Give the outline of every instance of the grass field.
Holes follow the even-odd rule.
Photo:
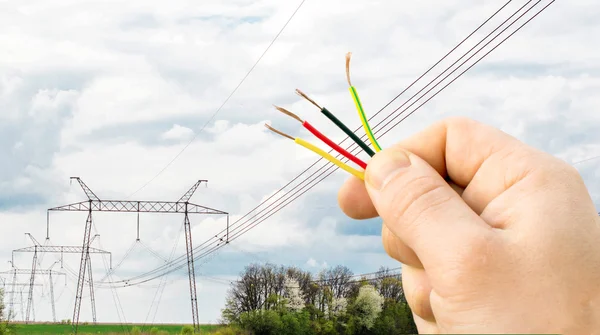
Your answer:
[[[34,335],[67,334],[72,334],[73,329],[71,325],[65,324],[14,324],[14,330],[16,335]],[[129,334],[132,328],[136,327],[136,325],[103,324],[93,325],[85,325],[81,324],[78,329],[78,334]],[[166,332],[169,334],[178,334],[181,332],[183,325],[149,325],[145,326],[137,325],[144,332],[149,333],[152,328],[156,328],[160,331]],[[217,330],[221,326],[215,325],[201,325],[201,331],[205,333]]]

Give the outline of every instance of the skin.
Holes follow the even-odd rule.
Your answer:
[[[580,175],[572,166],[550,155],[528,146],[495,128],[465,118],[452,118],[437,123],[408,139],[373,156],[365,172],[365,182],[353,177],[340,188],[338,198],[341,209],[352,219],[366,219],[379,216],[383,219],[382,234],[384,248],[391,257],[402,263],[405,294],[420,333],[529,333],[600,334],[600,218]]]

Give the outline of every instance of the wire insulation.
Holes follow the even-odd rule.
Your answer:
[[[295,142],[300,145],[316,153],[347,172],[364,181],[364,172],[355,169],[345,164],[328,153],[308,142],[300,138],[295,138]]]
[[[361,167],[361,168],[366,169],[367,164],[366,163],[344,149],[336,143],[320,132],[315,128],[308,122],[305,120],[302,124],[304,128],[305,128],[314,135],[333,149],[347,158]]]
[[[350,86],[349,90],[350,90],[352,96],[364,129],[368,137],[376,152],[381,151],[381,148],[375,138],[373,134],[370,126],[359,98],[356,90],[354,86]]]

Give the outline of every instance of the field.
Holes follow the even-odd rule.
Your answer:
[[[72,334],[72,326],[67,324],[38,323],[40,324],[18,324],[14,325],[15,335],[39,335],[62,334]],[[129,334],[132,328],[136,327],[136,325],[105,324],[89,325],[80,324],[78,330],[78,334]],[[151,328],[156,328],[160,331],[166,332],[169,334],[178,334],[181,332],[183,325],[168,325],[137,325],[143,332],[149,333]],[[204,333],[217,330],[220,326],[216,325],[201,325],[201,331]]]

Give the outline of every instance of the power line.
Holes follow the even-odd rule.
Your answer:
[[[574,166],[582,163],[598,159],[600,159],[600,156],[595,156],[593,157],[592,157],[582,160],[576,162],[571,164],[572,165]]]
[[[175,155],[173,159],[153,177],[134,192],[126,197],[129,198],[136,194],[147,186],[165,171],[193,142],[197,137],[215,117],[222,109],[242,85],[279,37],[305,2],[307,0],[302,0],[295,10],[261,55],[238,84],[209,119],[184,147]]]
[[[382,134],[378,136],[381,137],[386,134],[392,129],[398,125],[399,123],[403,121],[421,107],[427,102],[429,101],[452,83],[485,57],[494,50],[501,44],[507,40],[510,37],[543,11],[551,4],[555,1],[553,0],[534,15],[507,37],[503,40],[491,50],[473,64],[471,66],[461,73],[449,83],[436,92],[433,96],[428,99],[395,124],[389,129]],[[259,223],[265,220],[290,203],[306,192],[311,189],[334,172],[338,168],[332,165],[329,165],[329,168],[320,175],[322,175],[327,172],[330,171],[326,176],[322,178],[297,196],[281,206],[276,211],[265,218],[263,214],[260,221],[255,220],[255,223],[245,229],[241,232],[237,234],[235,232],[239,227],[234,227],[238,223],[237,221],[230,226],[230,235],[229,240],[230,242],[234,240],[238,237],[254,227]],[[398,114],[390,121],[387,124],[382,126],[382,128],[389,124],[392,121],[403,114],[407,109]],[[207,253],[209,253],[213,250],[222,247],[218,245],[204,254],[197,255],[201,257]],[[541,2],[537,1],[528,11]],[[305,186],[294,194],[294,195],[307,186]],[[494,39],[498,37],[501,34],[498,34]],[[485,46],[478,51],[478,52],[482,50]],[[316,180],[315,177],[312,181]],[[466,62],[463,62],[462,66]],[[423,96],[416,101],[421,99],[424,95]],[[399,109],[397,109],[393,112],[395,112]],[[427,94],[429,92],[429,91],[425,93]],[[378,132],[382,130],[381,128]],[[519,17],[517,20],[521,18]],[[453,72],[457,70],[455,69]],[[355,145],[355,149],[357,148]]]
[[[230,236],[229,242],[245,233],[283,208],[326,178],[336,170],[337,170],[335,166],[328,165],[324,165],[308,177],[300,184],[294,187],[279,199],[279,203],[265,214],[257,219],[253,220],[255,222],[249,222],[270,207],[274,205],[274,203],[267,206],[267,208],[262,210],[246,221],[245,227],[242,227],[243,230]],[[478,60],[466,70],[459,74],[458,77],[453,80],[439,90],[431,97],[412,111],[411,113],[395,124],[389,129],[382,134],[384,135],[413,113],[438,94],[444,89],[461,76],[469,69],[472,67],[503,43],[510,37],[543,11],[551,4],[555,1],[553,0],[532,17],[519,27],[512,33],[495,46],[495,47]],[[154,277],[140,282],[141,283],[146,282],[172,272],[179,270],[183,265],[177,266],[173,263],[179,262],[179,258],[172,262],[147,273],[131,278],[128,282],[132,280],[145,278],[158,273],[160,273]],[[196,256],[199,258],[203,257],[215,251],[225,245],[226,243],[221,244],[219,240],[223,241],[217,236],[205,242],[201,245],[197,247],[196,251],[204,250],[217,243],[217,245],[211,248],[204,253]],[[268,198],[230,226],[230,227],[237,226],[229,232],[233,233],[240,228],[239,226],[244,226],[244,224],[239,224],[242,219],[253,213],[259,207],[271,199],[274,195]],[[301,177],[303,173],[304,173],[317,164],[322,159],[319,159],[312,165],[278,191],[275,194],[280,192],[296,180]],[[408,108],[397,115],[397,116],[379,128],[376,132],[380,132],[388,125],[407,110]],[[303,182],[305,185],[290,196],[283,200],[280,200],[284,197],[300,187]],[[430,90],[417,99],[417,101],[423,98],[428,93],[432,90]],[[308,185],[315,181],[317,181],[311,186],[308,189],[304,190]],[[527,12],[540,3],[540,0],[531,7]],[[477,53],[484,49],[483,48],[489,44],[489,42],[476,52]],[[492,33],[498,29],[497,28],[489,34],[483,40],[487,39]],[[505,29],[499,34],[495,36],[492,40],[496,39]],[[510,25],[513,24],[523,16],[522,15]],[[373,117],[381,112],[383,109],[379,110]],[[315,180],[324,175],[327,174],[318,181]],[[304,183],[312,177],[315,177],[307,183]],[[319,172],[325,168],[327,168],[318,175],[316,174]],[[416,95],[409,99],[409,101],[413,99],[419,92]],[[518,12],[525,7],[521,7],[517,12]],[[466,63],[465,60],[459,67]],[[212,241],[208,246],[203,246]],[[474,56],[473,54],[467,61]],[[449,75],[442,80],[443,82]],[[511,17],[517,14],[515,12]],[[501,26],[507,22],[506,20]],[[448,69],[442,73],[443,75]],[[433,87],[434,89],[439,83]],[[455,69],[451,74],[458,69]],[[111,283],[116,285],[116,282]],[[457,63],[455,62],[451,67]],[[397,111],[397,108],[393,113]],[[299,195],[298,192],[302,192]],[[502,8],[506,6],[505,4]],[[287,201],[287,203],[283,202]],[[268,214],[268,216],[264,216]]]

